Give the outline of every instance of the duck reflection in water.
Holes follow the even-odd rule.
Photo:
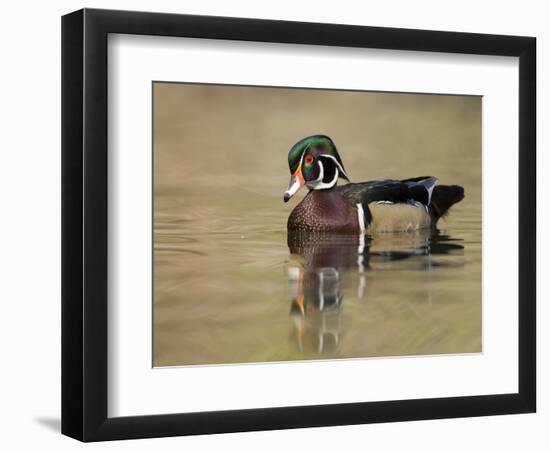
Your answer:
[[[357,299],[364,299],[367,281],[366,272],[373,269],[391,269],[393,262],[408,260],[413,264],[415,270],[431,271],[435,264],[430,255],[443,254],[462,250],[463,246],[447,236],[441,235],[436,231],[429,230],[400,234],[390,233],[372,240],[364,235],[352,235],[295,231],[288,231],[288,247],[293,260],[288,268],[289,287],[291,299],[290,313],[292,325],[292,334],[300,352],[311,354],[338,354],[343,337],[341,319],[344,298],[343,289],[345,276],[356,279]],[[369,282],[373,282],[375,278],[369,276]]]

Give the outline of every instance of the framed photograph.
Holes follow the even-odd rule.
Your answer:
[[[62,433],[83,441],[93,441],[536,412],[536,275],[535,38],[266,20],[83,9],[62,19]]]

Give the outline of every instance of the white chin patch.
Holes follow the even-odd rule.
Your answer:
[[[339,176],[339,170],[340,169],[336,168],[334,178],[329,183],[325,183],[322,181],[324,177],[324,168],[322,162],[318,161],[319,166],[320,170],[318,178],[313,183],[309,184],[313,190],[318,190],[333,188],[336,184]]]

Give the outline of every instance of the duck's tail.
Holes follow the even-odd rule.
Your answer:
[[[430,206],[430,211],[432,218],[432,223],[434,224],[442,217],[447,214],[452,205],[461,201],[464,197],[464,189],[462,186],[454,185],[436,185],[432,194]]]

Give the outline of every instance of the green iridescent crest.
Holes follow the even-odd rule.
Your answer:
[[[302,139],[291,148],[288,155],[289,166],[291,174],[295,173],[305,152],[309,150],[312,155],[315,156],[322,154],[334,156],[341,165],[343,167],[340,157],[332,140],[328,136],[322,135],[314,135]]]

